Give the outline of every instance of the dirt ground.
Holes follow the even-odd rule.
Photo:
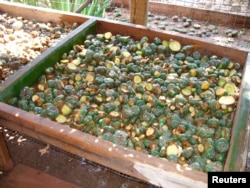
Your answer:
[[[3,131],[6,143],[8,147],[11,156],[15,165],[18,164],[22,164],[41,171],[58,178],[77,185],[83,188],[107,188],[111,187],[124,188],[155,188],[155,186],[134,178],[99,165],[83,158],[78,157],[65,152],[59,149],[37,140],[2,127],[0,127],[0,131]],[[0,188],[1,186],[1,179],[8,175],[8,173],[0,172]]]
[[[227,26],[211,24],[206,21],[198,20],[194,20],[188,17],[181,17],[177,15],[173,16],[170,16],[166,14],[162,15],[157,14],[148,12],[148,22],[147,27],[154,29],[158,29],[162,31],[170,31],[177,34],[182,34],[200,39],[206,40],[210,42],[225,46],[232,47],[236,47],[244,49],[250,52],[250,28]],[[121,21],[125,22],[129,22],[130,17],[130,13],[128,8],[118,7],[111,7],[105,16],[109,19]],[[186,25],[187,20],[191,20],[190,25]],[[249,17],[245,18],[249,20]]]

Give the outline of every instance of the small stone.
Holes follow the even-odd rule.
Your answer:
[[[152,17],[148,17],[148,22],[152,22],[153,20],[153,18]]]
[[[211,35],[211,33],[209,32],[207,32],[205,33],[206,37],[210,37]]]
[[[184,16],[183,15],[182,20],[183,22],[187,22],[187,20],[188,18]]]
[[[166,28],[165,24],[159,24],[157,27],[160,29],[165,30]]]
[[[179,32],[182,33],[187,33],[187,30],[184,28],[180,28],[176,30]]]
[[[208,26],[208,30],[211,31],[215,30],[217,27],[216,26],[211,24],[211,25]]]
[[[234,38],[230,37],[226,40],[229,42],[234,42]]]
[[[148,17],[155,17],[153,16],[155,15],[150,12],[148,12]]]
[[[173,21],[178,22],[179,17],[176,15],[175,14],[172,18]]]
[[[232,33],[232,37],[236,37],[238,34],[238,30],[232,30],[231,35]]]
[[[195,34],[199,37],[202,37],[202,32],[198,32]]]
[[[190,22],[184,22],[183,25],[183,27],[189,27],[190,26]]]
[[[213,30],[212,31],[213,34],[218,34],[220,32],[216,29],[215,29]]]
[[[53,28],[53,32],[62,31],[63,28],[61,26],[57,26]]]
[[[12,25],[12,29],[17,30],[21,30],[23,27],[23,23],[20,21],[15,21]]]
[[[158,19],[162,20],[166,20],[167,18],[168,17],[163,15],[158,17],[160,18]]]
[[[189,19],[185,20],[191,24],[192,23],[192,19],[188,18]]]
[[[198,29],[202,28],[201,27],[200,24],[195,24],[194,23],[193,28]]]
[[[192,32],[196,32],[194,28],[190,28],[189,31]]]
[[[32,38],[35,38],[39,36],[39,32],[37,31],[32,31],[31,34]]]
[[[156,16],[155,19],[156,20],[160,20],[160,16]]]
[[[194,36],[194,32],[188,32],[188,35],[193,36]]]
[[[6,29],[6,34],[12,34],[13,33],[13,29]]]
[[[225,33],[227,34],[232,32],[232,29],[229,29],[225,30]]]
[[[207,32],[204,28],[201,32],[204,34],[208,33]]]
[[[74,29],[78,27],[78,23],[76,22],[75,21],[72,25],[72,29]]]
[[[60,38],[61,34],[61,33],[62,32],[58,31],[54,33],[54,38]]]
[[[0,38],[0,44],[4,44],[5,43],[4,38]]]
[[[14,34],[10,34],[9,36],[9,40],[12,41],[13,41],[17,38],[16,37]]]

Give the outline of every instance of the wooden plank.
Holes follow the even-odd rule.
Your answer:
[[[51,187],[70,188],[80,188],[80,186],[79,186],[57,178],[38,170],[29,167],[21,164],[17,164],[14,168],[8,175],[1,178],[0,181],[0,186],[4,188],[33,188],[46,188]]]
[[[103,165],[118,171],[151,183],[158,186],[166,187],[167,184],[170,187],[206,187],[207,181],[207,176],[205,173],[194,171],[190,174],[190,170],[184,168],[177,164],[174,164],[162,159],[150,156],[136,151],[121,147],[97,138],[88,134],[81,132],[66,126],[21,110],[3,103],[0,103],[0,119],[5,126],[11,129],[30,136],[60,148],[75,155],[86,158],[92,161]],[[136,39],[139,39],[143,36],[148,36],[151,41],[156,36],[165,39],[175,39],[180,41],[183,45],[188,44],[194,45],[196,49],[207,55],[217,55],[220,57],[227,57],[244,65],[246,61],[248,53],[242,49],[234,49],[226,46],[216,45],[212,43],[209,43],[202,39],[198,40],[194,38],[179,34],[179,35],[168,32],[162,32],[158,30],[150,29],[146,27],[127,23],[122,23],[115,21],[108,21],[104,19],[96,19],[97,21],[96,31],[99,33],[110,31],[114,34],[128,35]],[[82,16],[74,16],[70,18],[74,18],[81,20]]]
[[[0,12],[6,13],[10,14],[14,16],[22,16],[23,18],[35,20],[43,22],[58,22],[62,21],[70,23],[75,23],[75,22],[80,24],[86,21],[92,17],[84,16],[79,16],[79,14],[62,11],[51,9],[26,5],[18,3],[13,3],[5,1],[1,1],[0,4]]]
[[[2,131],[0,131],[0,170],[8,172],[9,171],[13,168],[14,165],[9,153],[7,146],[4,139]]]
[[[232,130],[230,144],[230,148],[228,152],[228,156],[224,167],[225,171],[245,171],[246,169],[247,156],[248,149],[249,131],[249,118],[250,110],[249,106],[250,102],[250,87],[249,83],[250,77],[250,53],[249,53],[243,74],[243,77],[241,85],[242,85],[240,92],[241,96],[239,99],[234,119],[234,125],[236,125],[232,127]]]
[[[45,118],[43,118],[33,114],[8,105],[0,102],[0,121],[8,128],[30,136],[44,142],[62,149],[68,152],[87,159],[110,168],[148,182],[158,186],[166,187],[168,186],[177,188],[186,187],[196,187],[198,188],[207,187],[207,175],[204,173],[184,168],[177,164],[133,150],[119,146],[107,141],[101,140],[96,137],[57,123]]]
[[[149,0],[148,2],[148,0],[130,0],[130,23],[138,24],[147,26],[148,9]]]

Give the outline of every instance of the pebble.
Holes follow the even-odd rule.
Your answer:
[[[186,22],[183,23],[183,27],[189,27],[191,23],[186,21]]]
[[[165,24],[159,24],[157,27],[160,29],[165,30],[166,26]]]
[[[206,38],[207,37],[210,37],[211,35],[211,33],[209,31],[205,33]]]
[[[179,16],[175,15],[172,17],[172,19],[174,22],[178,22],[179,20]]]
[[[208,27],[208,30],[211,31],[216,30],[218,28],[214,25],[210,24]]]
[[[151,22],[154,20],[153,17],[148,17],[148,20],[146,21]]]
[[[31,34],[32,38],[35,38],[39,36],[39,32],[37,31],[32,31]]]
[[[212,31],[213,34],[218,34],[220,32],[216,29],[215,29],[213,30]]]
[[[159,16],[159,19],[162,20],[166,20],[167,18],[167,16]]]
[[[23,22],[19,21],[15,21],[12,25],[12,29],[17,30],[21,30],[23,27]]]
[[[201,25],[199,24],[193,24],[193,28],[198,29],[202,28],[201,27]]]
[[[188,18],[184,16],[183,15],[182,20],[183,22],[187,22],[187,20]]]
[[[192,23],[192,19],[190,18],[189,17],[186,21],[190,23]]]
[[[0,80],[0,84],[3,82],[12,74],[34,59],[43,52],[59,40],[66,36],[67,34],[78,26],[76,23],[70,24],[62,22],[54,23],[43,23],[41,22],[28,20],[21,17],[17,17],[4,13],[0,13],[0,62],[4,62],[4,69],[1,69]],[[4,53],[4,57],[8,58],[2,58]]]

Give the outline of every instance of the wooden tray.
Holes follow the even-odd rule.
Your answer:
[[[30,113],[6,104],[6,101],[17,94],[24,85],[32,85],[43,70],[54,63],[59,60],[62,54],[72,48],[73,44],[83,40],[83,36],[89,33],[103,33],[109,31],[114,34],[129,35],[135,39],[139,39],[143,36],[148,36],[151,41],[156,36],[162,38],[179,40],[183,45],[188,44],[192,44],[203,53],[209,55],[215,54],[221,57],[227,57],[240,64],[244,65],[244,75],[238,104],[234,118],[230,147],[224,171],[243,171],[246,163],[246,147],[248,136],[248,115],[249,111],[248,106],[250,98],[249,91],[248,75],[250,75],[250,57],[247,51],[240,49],[235,49],[224,46],[217,45],[182,35],[175,35],[169,32],[163,32],[146,28],[142,26],[101,19],[92,19],[90,16],[87,22],[85,17],[75,14],[66,15],[60,12],[52,12],[59,17],[68,20],[67,16],[74,20],[83,20],[84,23],[69,36],[61,41],[55,46],[51,48],[24,68],[12,76],[0,86],[0,117],[1,124],[9,128],[60,148],[75,155],[82,157],[120,172],[143,180],[158,186],[167,187],[207,187],[207,174],[205,173],[186,169],[181,166],[156,157],[115,145],[111,143],[61,124],[52,121],[48,119],[37,116]],[[7,11],[11,5],[7,5],[0,3],[2,11]],[[25,7],[14,7],[13,8],[19,10],[22,15],[20,10]]]

